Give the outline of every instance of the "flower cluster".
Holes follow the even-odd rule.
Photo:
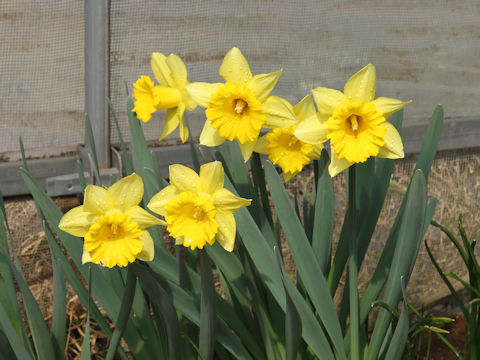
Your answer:
[[[271,94],[283,70],[254,76],[247,61],[238,48],[232,48],[226,55],[218,71],[225,83],[188,83],[185,63],[176,55],[153,54],[151,60],[152,71],[159,85],[155,84],[148,76],[141,76],[134,84],[134,110],[139,120],[147,122],[157,110],[167,109],[166,119],[160,140],[179,128],[182,141],[188,140],[188,130],[183,120],[185,109],[194,110],[197,105],[205,108],[206,120],[200,136],[200,145],[217,146],[228,140],[237,141],[246,162],[254,152],[266,154],[273,163],[281,167],[286,181],[290,180],[314,159],[318,159],[326,141],[330,140],[331,160],[328,170],[332,178],[355,163],[363,162],[373,156],[394,159],[404,157],[403,146],[399,133],[386,119],[409,103],[385,97],[375,99],[376,81],[376,68],[369,64],[351,77],[346,83],[343,92],[319,86],[294,106],[284,99]],[[184,166],[176,164],[170,166],[170,184],[153,197],[146,206],[153,212],[163,217],[162,221],[139,206],[143,196],[143,183],[140,177],[134,174],[122,179],[107,189],[91,185],[86,188],[84,204],[71,210],[62,218],[59,227],[70,234],[85,238],[84,245],[83,262],[92,262],[109,267],[124,266],[136,260],[152,260],[154,255],[153,241],[146,227],[163,224],[177,244],[196,249],[217,241],[226,251],[233,251],[237,224],[232,213],[250,204],[250,200],[238,197],[224,187],[224,169],[220,162],[215,161],[201,166],[199,174]],[[263,135],[262,129],[270,131]]]

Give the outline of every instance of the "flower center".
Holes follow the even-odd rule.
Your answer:
[[[293,126],[282,128],[276,128],[266,135],[268,143],[266,151],[271,161],[275,164],[280,166],[285,173],[292,173],[300,172],[306,164],[310,163],[309,153],[313,150],[313,146],[303,142],[294,136],[295,127]]]
[[[217,129],[220,136],[231,141],[236,139],[242,144],[254,140],[259,136],[260,130],[266,121],[266,116],[263,110],[262,104],[257,98],[255,94],[244,84],[235,84],[226,82],[224,86],[220,87],[216,93],[211,96],[206,113],[207,118],[211,121],[211,126],[215,129]]]
[[[143,247],[142,242],[140,238],[143,234],[137,223],[132,221],[130,217],[120,212],[113,212],[98,217],[97,222],[91,226],[85,237],[84,247],[89,253],[93,263],[102,264],[108,267],[119,266],[125,266],[130,262],[135,261],[136,257],[141,251]]]
[[[234,102],[234,110],[237,114],[242,115],[245,109],[246,110],[248,106],[248,104],[245,100],[241,99],[235,99]]]
[[[173,238],[180,239],[184,246],[194,249],[197,247],[201,249],[206,243],[213,244],[218,228],[218,224],[215,219],[216,209],[210,197],[206,194],[190,192],[181,192],[179,196],[169,201],[165,206],[165,219],[167,223],[167,229]]]
[[[373,103],[365,103],[361,101],[349,102],[336,108],[327,122],[328,128],[328,132],[327,136],[330,140],[336,155],[339,159],[344,158],[351,162],[364,162],[371,156],[375,156],[378,154],[380,147],[384,145],[384,136],[386,132],[386,128],[382,124],[386,121],[382,113],[378,111]]]
[[[348,117],[348,121],[350,122],[350,125],[355,135],[359,128],[359,121],[362,119],[357,115],[355,115],[353,114]]]

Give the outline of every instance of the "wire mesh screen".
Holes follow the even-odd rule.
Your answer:
[[[443,103],[447,116],[475,116],[480,114],[480,71],[479,67],[480,3],[475,0],[457,2],[432,0],[395,2],[378,0],[317,2],[312,0],[290,1],[241,0],[233,1],[158,1],[111,0],[111,97],[119,116],[121,128],[128,141],[124,81],[132,89],[132,85],[141,74],[153,76],[149,65],[151,52],[176,53],[183,58],[187,66],[190,81],[222,81],[217,72],[224,55],[232,46],[238,46],[249,61],[254,74],[274,71],[282,67],[284,71],[274,92],[295,103],[316,86],[341,88],[348,77],[370,61],[377,66],[379,95],[415,101],[405,111],[407,120],[426,119],[437,103]],[[18,137],[23,136],[27,155],[35,157],[54,156],[74,150],[76,145],[84,142],[84,3],[76,0],[60,1],[49,0],[35,1],[1,0],[0,5],[0,68],[2,83],[0,90],[0,160],[18,160]],[[156,140],[160,134],[165,114],[159,111],[144,128],[148,140]],[[202,108],[192,113],[185,115],[197,136],[200,132],[204,117]],[[117,130],[112,128],[112,142],[118,142]],[[170,136],[175,141],[178,131]]]
[[[112,97],[117,111],[125,111],[125,80],[132,92],[132,85],[140,75],[153,76],[150,66],[151,52],[176,53],[185,61],[190,81],[224,82],[218,74],[218,69],[226,52],[233,46],[239,47],[247,58],[254,74],[275,71],[283,67],[283,73],[273,93],[296,103],[314,87],[324,86],[342,89],[347,78],[368,63],[376,64],[378,80],[377,95],[415,101],[405,110],[406,118],[411,120],[428,118],[436,105],[442,103],[448,116],[480,115],[480,95],[479,46],[474,46],[480,35],[480,4],[477,0],[457,1],[389,1],[371,0],[359,2],[354,0],[340,1],[229,1],[212,0],[208,1],[165,1],[111,1],[111,73]],[[164,122],[165,112],[158,112],[144,128],[148,139],[158,139]],[[197,136],[203,124],[203,109],[198,109],[192,114],[187,112],[186,116]],[[120,116],[122,129],[127,132],[126,117],[124,113]],[[178,138],[178,131],[171,135]],[[113,141],[117,140],[113,129]]]
[[[34,157],[48,157],[74,150],[76,144],[83,143],[84,135],[84,29],[83,2],[74,0],[62,1],[47,0],[35,1],[1,0],[0,5],[0,69],[2,86],[0,88],[0,159],[14,161],[20,157],[18,137],[22,135],[27,155]]]

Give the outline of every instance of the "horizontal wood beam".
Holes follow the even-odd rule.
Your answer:
[[[76,162],[77,156],[66,156],[53,158],[28,160],[28,166],[32,174],[42,187],[47,188],[47,182],[51,182],[53,178],[59,177],[59,183],[48,186],[51,196],[70,195],[78,193],[78,185],[75,176],[77,172]],[[480,148],[480,117],[446,118],[437,151],[452,151],[470,148]],[[21,179],[18,168],[24,165],[21,161],[0,163],[0,189],[4,196],[12,196],[29,194],[28,190]],[[168,175],[168,166],[173,163],[178,163],[191,166],[190,150],[188,144],[169,146],[151,148],[156,157],[163,177]],[[402,137],[406,154],[414,154],[420,151],[429,122],[419,122],[404,125],[402,132]],[[106,176],[113,172],[105,168]]]

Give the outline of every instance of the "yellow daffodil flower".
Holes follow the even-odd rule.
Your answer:
[[[156,86],[149,76],[141,76],[134,85],[133,97],[136,99],[133,110],[137,115],[138,119],[144,122],[148,122],[151,118],[152,114],[158,110],[168,109],[166,115],[166,120],[159,141],[171,134],[178,126],[180,130],[180,137],[183,142],[186,142],[188,138],[188,129],[183,121],[183,117],[185,109],[192,111],[196,108],[196,104],[185,90],[185,85],[188,84],[186,67],[181,58],[174,54],[167,56],[157,52],[152,54],[151,61],[151,65],[154,75],[160,86]]]
[[[206,109],[206,115],[207,119],[200,137],[200,144],[208,146],[218,146],[226,140],[238,140],[245,162],[249,159],[257,141],[261,128],[281,119],[286,115],[281,111],[282,107],[278,104],[278,99],[269,95],[276,84],[282,72],[281,70],[267,74],[252,75],[248,62],[238,48],[234,47],[226,55],[218,72],[224,79],[226,83],[193,83],[186,86],[187,91],[196,103]]]
[[[273,125],[273,130],[267,134],[259,138],[254,151],[259,153],[268,154],[270,161],[275,164],[281,167],[285,181],[289,181],[302,170],[304,166],[308,164],[314,159],[319,159],[324,144],[311,144],[301,140],[295,136],[295,130],[303,121],[320,121],[311,96],[305,96],[297,105],[293,106],[287,101],[283,99],[280,99],[288,109],[289,112],[293,114],[292,118]],[[324,126],[326,130],[326,123]]]
[[[142,178],[135,173],[118,181],[107,189],[98,186],[88,185],[85,190],[84,204],[72,209],[65,214],[60,221],[59,228],[72,235],[85,238],[83,249],[82,263],[91,262],[111,268],[115,266],[126,266],[137,259],[151,261],[154,255],[154,246],[152,238],[146,228],[150,226],[163,224],[164,222],[149,213],[138,205],[142,200],[144,189]]]
[[[202,249],[206,243],[212,245],[216,239],[225,250],[232,251],[234,247],[236,228],[236,224],[233,212],[250,204],[251,200],[238,197],[223,187],[224,181],[224,170],[221,162],[215,161],[201,166],[199,176],[194,170],[179,164],[171,165],[169,169],[170,185],[163,189],[152,198],[148,205],[149,209],[165,218],[167,229],[171,236],[176,239],[176,245],[183,245],[192,249],[198,248]]]
[[[366,161],[371,156],[394,159],[404,157],[403,145],[400,135],[393,125],[386,121],[389,116],[411,102],[405,102],[395,99],[382,97],[374,100],[376,87],[376,70],[374,66],[369,64],[351,77],[345,85],[343,93],[337,90],[320,87],[313,90],[313,94],[318,110],[323,121],[327,118],[327,132],[321,121],[306,121],[296,128],[295,135],[301,140],[314,144],[330,139],[331,150],[331,162],[329,166],[329,172],[332,177],[346,169],[355,163]]]

